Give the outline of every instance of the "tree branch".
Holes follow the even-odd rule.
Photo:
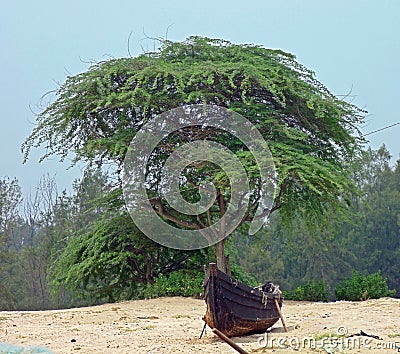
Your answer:
[[[158,214],[175,223],[181,226],[191,229],[195,229],[197,230],[201,228],[199,224],[197,223],[190,222],[184,221],[172,215],[163,205],[159,199],[153,198],[150,202],[156,207],[155,209]]]

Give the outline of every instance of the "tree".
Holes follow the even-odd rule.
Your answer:
[[[279,50],[272,50],[253,45],[236,45],[223,40],[195,37],[191,37],[183,42],[164,41],[158,51],[131,58],[113,59],[93,65],[88,71],[68,78],[56,93],[56,99],[37,116],[37,125],[22,147],[26,161],[32,147],[44,145],[47,150],[42,160],[56,154],[63,160],[73,152],[75,161],[103,164],[112,161],[120,171],[130,142],[147,122],[156,116],[179,106],[203,103],[226,108],[243,116],[255,126],[268,144],[273,156],[278,175],[275,202],[266,212],[278,210],[287,225],[295,214],[305,215],[310,226],[321,223],[327,210],[333,210],[338,217],[344,213],[354,187],[350,180],[349,162],[358,151],[363,140],[357,127],[363,120],[364,111],[332,95],[315,77],[314,73],[298,63],[293,55]],[[160,191],[161,179],[157,173],[168,155],[182,144],[199,140],[221,142],[238,157],[248,175],[251,195],[245,215],[240,222],[251,221],[261,200],[262,180],[252,153],[242,142],[226,132],[206,126],[195,126],[178,130],[159,146],[147,169],[148,179],[148,193],[154,210],[168,223],[180,228],[199,229],[212,223],[223,215],[231,197],[229,182],[221,170],[210,164],[201,164],[199,170],[192,164],[187,167],[180,182],[181,191],[187,201],[198,201],[200,178],[213,182],[216,190],[216,198],[208,213],[198,216],[179,215],[168,207]],[[224,253],[224,239],[217,244],[217,264],[223,270],[228,270],[228,263]]]
[[[343,232],[349,248],[353,246],[353,251],[356,255],[356,260],[353,264],[354,268],[365,273],[374,273],[380,270],[384,276],[388,278],[389,287],[400,291],[400,263],[396,261],[400,256],[400,160],[397,161],[394,167],[390,167],[390,154],[383,144],[377,151],[369,149],[363,153],[358,163],[360,167],[359,172],[356,177],[363,195],[357,199],[355,204],[357,216],[356,221],[343,227]],[[354,248],[354,243],[360,246]]]
[[[112,302],[129,299],[136,296],[141,287],[148,283],[154,283],[154,279],[161,274],[168,275],[184,266],[189,270],[195,263],[196,267],[201,267],[199,263],[192,260],[193,253],[179,251],[161,246],[146,237],[136,228],[127,212],[121,213],[108,211],[100,218],[72,238],[51,269],[51,276],[53,288],[57,291],[61,285],[67,287],[79,298],[92,303],[100,301]],[[200,251],[196,251],[196,257],[201,256]]]
[[[19,217],[19,208],[22,201],[22,196],[20,187],[17,179],[12,179],[5,177],[0,180],[0,246],[3,250],[5,246],[18,222]]]
[[[10,289],[9,277],[10,264],[12,263],[14,256],[10,249],[14,239],[15,231],[20,225],[21,217],[20,219],[19,210],[22,199],[20,187],[17,178],[2,177],[0,180],[0,299],[1,297],[0,308],[15,309],[15,304],[16,300],[14,295]]]
[[[22,203],[21,193],[17,181],[13,180],[13,188],[8,188],[8,198],[13,201],[17,209],[11,207],[12,203],[3,204],[9,215],[17,216],[18,222],[13,222],[12,232],[8,235],[3,259],[5,268],[4,275],[5,279],[0,282],[6,284],[13,296],[13,309],[42,309],[52,307],[46,281],[46,268],[49,261],[50,245],[53,241],[50,235],[50,230],[57,197],[57,191],[54,179],[48,176],[43,176],[34,192],[29,194]],[[4,301],[0,306],[4,308],[10,308]],[[23,216],[18,215],[23,210]]]

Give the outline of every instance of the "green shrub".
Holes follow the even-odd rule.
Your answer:
[[[320,280],[310,280],[307,284],[299,286],[293,291],[283,291],[283,295],[285,299],[289,300],[308,301],[324,302],[328,301],[328,291],[324,282]]]
[[[155,284],[146,284],[146,286],[139,291],[138,298],[152,298],[164,296],[183,296],[187,297],[191,296],[195,297],[199,297],[203,290],[202,286],[204,278],[204,273],[184,270],[181,270],[170,273],[169,276],[161,275],[155,279]]]
[[[344,279],[339,283],[337,285],[335,289],[335,295],[338,300],[361,301],[368,299],[377,299],[377,298],[394,296],[396,290],[389,290],[387,283],[387,279],[382,277],[380,271],[368,275],[364,275],[358,272],[354,272],[350,278]]]
[[[258,283],[253,275],[245,271],[244,271],[242,267],[235,263],[231,263],[231,272],[232,278],[233,278],[249,286],[254,287],[258,285]]]

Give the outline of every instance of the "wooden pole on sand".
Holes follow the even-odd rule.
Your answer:
[[[288,332],[281,310],[277,299],[275,297],[275,304],[280,317],[281,321],[283,325],[285,333],[286,332]]]
[[[249,353],[240,347],[234,342],[224,334],[217,329],[215,328],[211,330],[216,334],[223,340],[233,348],[241,354],[249,354]]]

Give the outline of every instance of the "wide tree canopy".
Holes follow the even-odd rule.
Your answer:
[[[180,106],[192,104],[211,104],[226,108],[242,115],[256,127],[267,143],[274,159],[277,173],[275,202],[270,211],[280,209],[288,221],[296,212],[306,215],[311,225],[319,222],[328,208],[340,216],[354,187],[350,180],[349,162],[358,152],[363,140],[357,127],[363,122],[364,112],[355,106],[335,96],[315,78],[314,73],[297,62],[294,56],[279,50],[272,50],[254,45],[238,45],[222,40],[197,37],[191,37],[183,42],[163,41],[159,50],[132,58],[113,59],[95,64],[83,73],[68,77],[66,81],[55,93],[55,100],[37,116],[37,125],[22,147],[26,161],[32,147],[45,146],[46,152],[42,159],[55,155],[63,159],[73,153],[75,161],[94,162],[100,164],[111,161],[121,168],[131,140],[146,123],[157,115]],[[214,223],[214,218],[223,216],[225,205],[231,198],[227,182],[216,167],[200,165],[200,172],[194,173],[193,166],[189,166],[181,183],[182,192],[191,190],[187,187],[199,186],[201,177],[214,183],[217,190],[216,202],[204,216],[180,216],[163,203],[163,197],[159,190],[161,183],[152,183],[158,179],[156,166],[161,166],[167,154],[171,153],[182,141],[211,140],[225,144],[240,160],[249,176],[253,195],[244,221],[251,220],[260,197],[261,180],[250,151],[239,141],[225,132],[204,126],[182,129],[159,147],[148,171],[149,180],[148,193],[155,209],[166,221],[179,227],[196,228]],[[187,192],[184,198],[196,201],[198,195]]]

